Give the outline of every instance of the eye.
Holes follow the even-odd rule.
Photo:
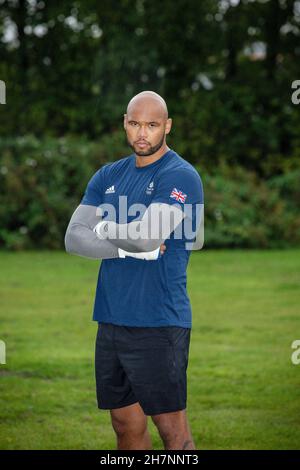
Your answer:
[[[130,125],[132,126],[134,126],[138,123],[134,122],[131,122]]]
[[[156,124],[152,123],[150,123],[149,126],[152,127],[156,127]]]

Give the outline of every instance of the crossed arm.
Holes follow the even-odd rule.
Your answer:
[[[145,212],[140,221],[133,221],[127,224],[118,224],[112,221],[100,220],[96,212],[97,208],[93,206],[80,204],[74,212],[69,223],[65,236],[65,247],[67,252],[92,259],[109,259],[113,258],[124,257],[124,252],[129,256],[135,253],[142,253],[149,252],[154,253],[176,228],[181,222],[185,216],[182,210],[174,205],[162,203],[152,203]]]

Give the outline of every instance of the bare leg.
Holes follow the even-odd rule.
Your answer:
[[[131,405],[121,408],[110,410],[113,427],[117,437],[117,450],[151,450],[152,448],[151,438],[147,428],[147,417],[144,413],[138,402]]]
[[[165,450],[195,450],[195,446],[186,414],[186,410],[181,410],[174,412],[166,413],[152,416],[153,421],[157,427],[164,444]]]

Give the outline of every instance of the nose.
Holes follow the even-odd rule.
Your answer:
[[[141,139],[145,139],[147,138],[147,134],[146,127],[142,125],[143,126],[140,126],[138,133],[138,138]]]

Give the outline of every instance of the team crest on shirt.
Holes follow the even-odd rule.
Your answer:
[[[146,194],[151,195],[154,189],[154,183],[152,180],[148,186],[146,190]]]
[[[184,203],[187,197],[187,194],[184,193],[176,188],[173,188],[173,189],[170,195],[170,198],[173,198],[182,203]]]

